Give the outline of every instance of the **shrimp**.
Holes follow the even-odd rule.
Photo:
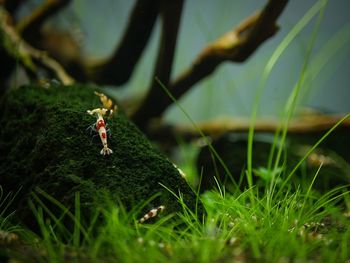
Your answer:
[[[105,95],[106,94],[100,93],[95,91],[94,94],[101,98],[100,99],[100,100],[104,108],[110,110],[109,116],[110,120],[115,112],[116,113],[118,110],[118,109],[117,105],[114,104],[112,100]]]
[[[103,147],[101,151],[100,152],[101,155],[108,155],[113,153],[113,152],[109,147],[108,149],[107,140],[107,134],[105,120],[104,122],[103,116],[105,116],[107,112],[111,111],[110,110],[103,108],[95,108],[97,109],[89,110],[86,112],[91,115],[92,115],[96,114],[97,118],[96,123],[95,123],[91,126],[93,130],[94,130],[98,133],[100,138],[103,145]]]

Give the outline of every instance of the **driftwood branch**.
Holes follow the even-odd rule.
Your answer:
[[[18,22],[16,28],[19,33],[26,39],[35,38],[40,32],[40,30],[45,21],[47,21],[49,18],[57,13],[71,1],[69,0],[47,0],[29,15]]]
[[[270,0],[263,10],[252,15],[233,30],[227,33],[211,44],[208,45],[198,56],[190,68],[173,81],[167,87],[174,97],[178,99],[195,84],[214,72],[218,65],[225,61],[240,62],[245,60],[266,40],[272,36],[277,32],[278,28],[276,21],[289,0]],[[143,121],[145,123],[150,119],[161,115],[164,111],[172,102],[163,91],[159,87],[158,92],[163,94],[158,96],[163,98],[156,103],[143,105],[139,111],[152,108],[153,109],[143,113]],[[136,111],[135,116],[141,115]],[[145,103],[150,103],[146,99]]]
[[[7,11],[11,14],[15,13],[21,4],[22,4],[28,0],[0,0],[0,5],[3,5]]]
[[[52,27],[44,27],[43,24],[53,16],[58,13],[72,1],[70,0],[46,0],[44,3],[34,10],[26,17],[19,21],[16,25],[16,29],[17,31],[25,41],[35,48],[46,51],[49,56],[53,58],[59,63],[71,74],[77,79],[81,81],[86,81],[86,77],[84,73],[81,54],[81,47],[74,36],[69,32],[61,32]]]
[[[158,14],[160,1],[158,0],[138,0],[135,5],[131,14],[126,30],[118,47],[112,56],[105,61],[94,63],[90,65],[87,65],[87,76],[98,84],[107,85],[119,85],[125,83],[130,77],[145,47],[150,36]]]
[[[164,140],[166,141],[173,140],[173,143],[176,143],[175,137],[176,138],[180,137],[187,141],[200,138],[201,136],[197,129],[198,128],[207,136],[215,138],[228,133],[235,133],[248,132],[250,125],[250,119],[236,119],[229,118],[225,119],[218,119],[206,122],[198,123],[196,128],[190,125],[170,125],[154,124],[149,132],[151,137],[161,141]],[[301,116],[296,118],[291,121],[288,127],[288,134],[294,135],[301,134],[322,133],[327,131],[333,127],[333,126],[345,116],[337,115],[310,115],[308,116]],[[275,119],[261,119],[256,122],[254,129],[256,133],[274,133],[281,124]],[[341,123],[337,129],[339,131],[343,130],[346,131],[350,131],[350,118]]]
[[[167,86],[169,84],[173,62],[177,38],[183,4],[183,0],[179,0],[169,1],[163,0],[160,6],[162,22],[162,26],[160,43],[160,47],[158,53],[156,65],[153,76],[157,76],[158,79]],[[153,114],[152,111],[157,107],[148,107],[151,105],[155,105],[165,98],[163,94],[159,92],[159,83],[154,79],[151,83],[151,85],[145,98],[133,119],[141,127],[145,126],[147,122],[147,116],[143,115]]]
[[[270,0],[263,10],[254,14],[244,21],[235,29],[227,33],[203,50],[195,61],[190,69],[186,71],[170,85],[170,90],[175,97],[178,98],[186,92],[193,85],[206,77],[214,71],[219,64],[225,61],[238,62],[243,62],[266,40],[272,36],[277,32],[278,28],[276,21],[289,0]]]
[[[70,76],[69,76],[61,65],[56,61],[50,57],[44,52],[36,49],[24,41],[18,34],[10,22],[10,17],[6,11],[0,6],[0,33],[1,43],[3,52],[7,54],[8,57],[17,62],[18,61],[24,68],[28,74],[32,78],[38,78],[38,70],[40,67],[46,70],[64,84],[67,85],[72,84],[75,80]]]
[[[71,38],[61,34],[53,34],[54,30],[47,32],[42,28],[43,23],[54,14],[60,11],[71,0],[48,0],[38,8],[30,15],[19,22],[16,27],[17,32],[12,24],[8,23],[9,15],[1,10],[1,37],[7,41],[2,41],[1,57],[6,59],[20,62],[32,78],[38,78],[38,68],[43,68],[57,78],[64,84],[69,84],[74,81],[67,71],[80,81],[93,81],[98,84],[119,85],[127,81],[130,77],[149,39],[159,13],[161,17],[162,27],[160,46],[154,71],[154,75],[166,86],[177,100],[194,85],[208,76],[223,62],[227,61],[236,62],[244,61],[265,41],[276,33],[278,29],[276,21],[289,0],[270,0],[262,10],[252,15],[235,28],[204,48],[199,54],[191,66],[177,78],[170,80],[177,37],[183,5],[183,0],[137,0],[129,18],[129,22],[119,45],[111,57],[99,62],[89,63],[81,55],[79,47],[70,41]],[[141,129],[147,130],[147,125],[151,119],[160,116],[172,101],[161,89],[156,81],[152,80],[148,93],[138,109],[134,113],[132,117]],[[13,9],[25,0],[0,0],[4,3],[16,3]],[[47,50],[43,52],[37,48]]]

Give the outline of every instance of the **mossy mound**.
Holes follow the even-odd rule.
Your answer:
[[[113,154],[106,156],[100,155],[102,145],[99,137],[92,138],[86,128],[96,121],[95,117],[87,114],[87,111],[101,106],[99,99],[94,93],[94,89],[84,86],[54,87],[47,89],[40,88],[36,86],[26,86],[9,92],[1,103],[0,129],[0,184],[4,190],[16,192],[21,188],[17,198],[14,203],[18,214],[27,216],[30,212],[28,206],[28,198],[37,186],[66,206],[72,208],[74,204],[74,197],[76,192],[80,192],[81,206],[85,212],[96,208],[96,201],[107,192],[112,199],[129,209],[159,193],[158,197],[151,202],[145,209],[160,205],[165,205],[167,213],[177,211],[180,207],[173,195],[160,184],[165,185],[176,193],[180,191],[189,207],[195,207],[195,195],[170,162],[150,144],[148,140],[121,111],[110,120],[106,119],[107,125],[111,132],[111,136],[108,140],[109,147],[113,150]]]

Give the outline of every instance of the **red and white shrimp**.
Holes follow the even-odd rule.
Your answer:
[[[91,115],[92,115],[96,114],[97,118],[96,122],[97,123],[93,124],[94,130],[96,130],[96,133],[97,131],[102,142],[103,146],[102,150],[100,152],[101,155],[108,155],[114,152],[109,148],[108,149],[107,140],[107,134],[105,120],[104,122],[103,116],[107,114],[106,113],[110,111],[110,110],[103,108],[96,108],[98,109],[88,110],[87,113]]]
[[[139,218],[139,223],[143,223],[149,219],[154,217],[157,216],[158,213],[162,212],[165,208],[166,207],[162,205],[156,208],[152,209],[140,219]]]

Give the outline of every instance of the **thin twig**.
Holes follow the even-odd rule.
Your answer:
[[[73,83],[74,79],[65,72],[64,68],[56,61],[50,57],[44,52],[36,49],[24,41],[18,34],[14,28],[9,22],[9,16],[7,12],[0,6],[0,33],[2,40],[1,44],[3,49],[14,61],[18,61],[25,69],[30,76],[34,78],[38,77],[38,68],[41,67],[47,70],[65,85],[69,85]]]
[[[69,0],[47,0],[43,4],[36,9],[28,16],[19,21],[16,27],[17,30],[26,40],[39,34],[42,26],[45,21],[57,13],[71,1]]]

